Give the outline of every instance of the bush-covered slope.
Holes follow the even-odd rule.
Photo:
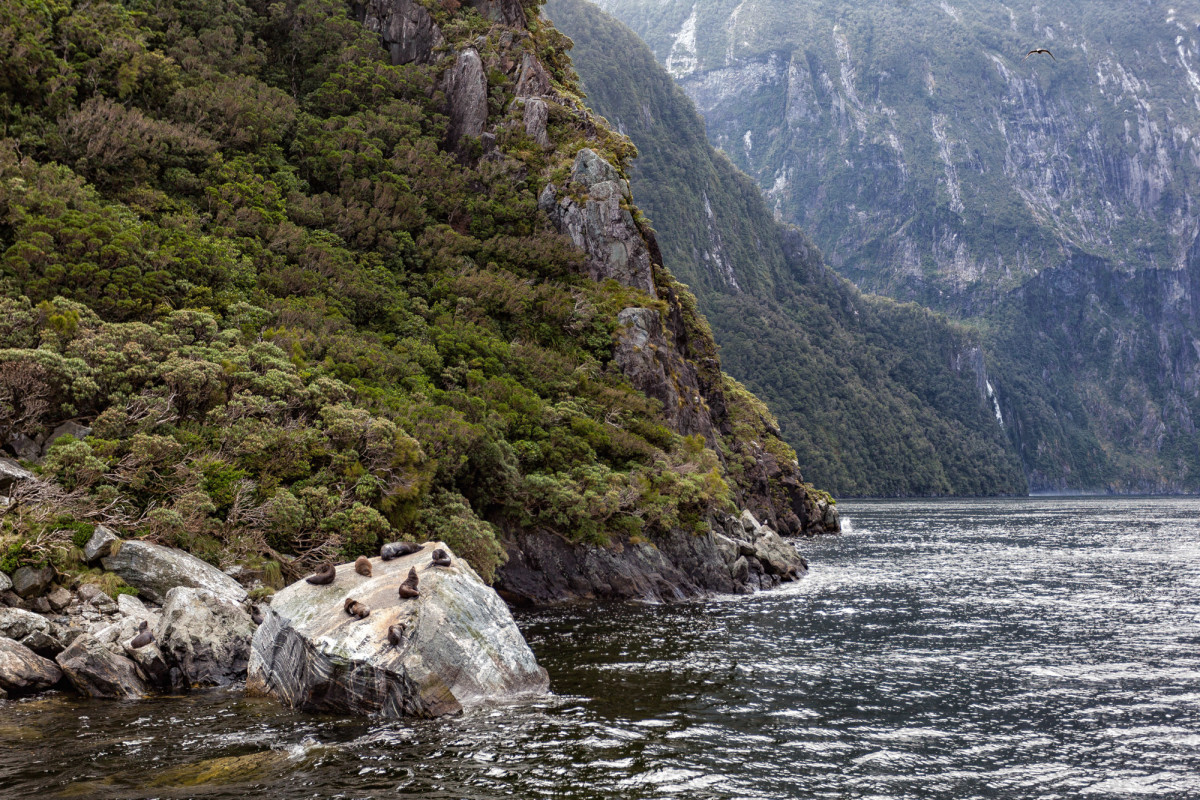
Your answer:
[[[566,182],[575,152],[590,146],[623,169],[633,149],[571,102],[574,80],[560,34],[516,0],[353,6],[340,0],[53,0],[0,5],[0,439],[18,451],[68,419],[89,424],[90,436],[55,440],[39,469],[50,481],[3,510],[0,533],[6,568],[51,557],[69,567],[74,556],[63,535],[103,520],[178,545],[216,561],[246,560],[294,575],[324,557],[350,558],[398,536],[442,538],[489,578],[502,558],[501,530],[539,529],[593,544],[705,529],[710,515],[750,504],[771,518],[802,490],[790,450],[766,431],[770,417],[749,394],[725,387],[707,330],[667,272],[656,270],[657,295],[584,275],[584,254],[551,226],[537,199],[548,183]],[[671,318],[690,349],[675,360],[707,378],[701,405],[717,430],[706,440],[671,428],[675,413],[633,386],[613,357],[620,310],[647,306]],[[379,35],[362,24],[399,11],[424,19],[434,32],[393,62]],[[513,96],[532,79],[557,92],[537,142]],[[773,452],[771,476],[760,465]]]
[[[667,266],[693,288],[720,344],[725,367],[771,405],[807,476],[840,495],[1023,494],[1026,484],[987,395],[987,378],[977,336],[921,308],[863,295],[824,266],[819,253],[802,235],[776,224],[757,187],[708,144],[700,115],[645,46],[628,28],[582,0],[552,0],[545,9],[558,27],[574,39],[573,58],[593,107],[635,142],[641,155],[631,168],[635,192],[655,226]]]

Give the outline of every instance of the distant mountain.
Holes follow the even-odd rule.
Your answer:
[[[833,267],[865,289],[920,302],[962,319],[983,331],[995,393],[1033,489],[1200,490],[1200,453],[1194,428],[1200,414],[1200,215],[1194,201],[1200,168],[1200,3],[1125,3],[952,0],[936,3],[799,0],[603,0],[601,4],[639,33],[702,111],[710,140],[759,183],[775,215],[808,231]],[[1045,47],[1054,54],[1025,57],[1027,50]]]
[[[631,167],[634,192],[656,228],[665,264],[693,289],[721,347],[724,367],[772,406],[807,478],[839,495],[964,495],[1024,493],[1027,489],[1018,460],[1008,446],[988,389],[989,382],[978,335],[918,306],[865,295],[823,265],[819,251],[798,230],[776,223],[756,186],[705,141],[704,125],[693,105],[628,28],[582,0],[550,0],[545,13],[576,42],[571,56],[593,107],[636,143],[641,154]]]

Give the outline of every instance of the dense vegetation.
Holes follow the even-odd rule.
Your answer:
[[[503,555],[499,541],[506,527],[536,526],[589,542],[704,528],[711,512],[729,509],[740,490],[737,441],[707,442],[672,432],[657,404],[632,388],[611,360],[618,310],[655,303],[638,291],[581,277],[581,256],[537,210],[537,194],[586,143],[623,167],[633,148],[587,119],[559,110],[550,118],[551,152],[532,142],[521,126],[501,124],[488,158],[476,140],[447,147],[448,114],[440,77],[447,60],[393,67],[377,36],[363,29],[342,0],[33,0],[0,5],[0,435],[41,436],[67,418],[89,423],[91,436],[58,439],[38,470],[50,481],[3,510],[0,543],[9,566],[51,557],[68,566],[91,524],[109,522],[222,562],[240,559],[292,576],[325,557],[350,558],[391,537],[442,538],[490,579]],[[496,65],[536,52],[567,95],[575,88],[560,35],[529,8],[530,34],[515,37],[454,0],[427,4],[450,46],[472,39],[489,65],[489,115],[494,123],[520,117],[511,107],[512,78]],[[741,433],[766,441],[769,416],[751,396],[730,391],[734,415],[757,420]]]
[[[583,79],[590,103],[637,144],[641,155],[631,170],[635,194],[655,225],[666,265],[693,288],[722,348],[723,366],[771,405],[808,478],[840,495],[971,495],[1024,493],[1025,480],[989,405],[977,337],[918,306],[863,295],[823,266],[819,252],[799,234],[777,225],[756,186],[710,146],[696,109],[630,30],[582,0],[550,0],[546,12],[574,41],[573,60]]]
[[[833,267],[865,289],[923,303],[979,329],[1012,446],[1020,455],[1032,488],[1132,491],[1200,491],[1200,444],[1195,433],[1200,415],[1200,355],[1190,343],[1200,337],[1198,218],[1189,196],[1200,175],[1199,18],[1195,6],[1161,4],[958,0],[942,3],[806,0],[601,0],[602,4],[640,33],[702,109],[711,141],[754,178],[778,216],[807,230]],[[1024,56],[1033,47],[1048,47],[1056,56]]]

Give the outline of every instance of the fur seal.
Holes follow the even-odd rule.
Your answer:
[[[332,562],[327,562],[313,575],[309,576],[305,579],[308,583],[316,585],[327,585],[333,583],[336,576],[336,571]]]
[[[261,625],[265,618],[259,606],[253,605],[251,608],[251,618],[255,625]]]
[[[366,605],[351,598],[347,597],[344,603],[344,609],[347,614],[357,617],[361,619],[370,615],[370,609]]]
[[[388,632],[388,641],[393,646],[399,646],[403,641],[404,635],[406,631],[404,623],[389,625]]]
[[[407,578],[399,587],[398,591],[400,598],[411,598],[419,596],[418,584],[419,580],[415,567],[411,568]]]
[[[444,550],[439,548],[434,550],[432,554],[432,565],[440,567],[451,567],[451,560],[447,553]]]
[[[370,561],[364,556],[359,556],[355,562],[355,571],[362,576],[370,577],[372,574],[372,567]]]
[[[130,641],[130,649],[139,649],[149,644],[154,641],[154,635],[148,628],[148,622],[143,620],[139,627],[139,633]]]
[[[422,546],[411,542],[393,542],[384,544],[381,549],[380,555],[383,560],[388,561],[417,552],[422,549]]]

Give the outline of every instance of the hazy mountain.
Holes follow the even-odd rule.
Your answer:
[[[545,10],[559,28],[575,39],[572,61],[582,76],[588,102],[640,148],[631,172],[635,193],[656,228],[666,266],[693,288],[722,348],[723,365],[770,403],[808,478],[838,494],[977,494],[1025,492],[1025,481],[997,420],[978,336],[922,308],[864,295],[823,265],[819,251],[799,232],[776,223],[756,186],[706,142],[703,123],[690,101],[656,62],[646,46],[626,27],[583,0],[552,0]]]
[[[1200,5],[1194,3],[1010,2],[832,2],[828,0],[602,0],[601,4],[641,34],[705,116],[710,140],[759,183],[776,215],[807,230],[833,267],[863,288],[929,304],[980,326],[993,361],[991,374],[1011,441],[1018,448],[1034,488],[1146,490],[1197,489],[1200,460],[1194,429],[1200,384],[1197,214],[1192,199],[1200,167]],[[1024,58],[1036,46],[1054,53]]]

